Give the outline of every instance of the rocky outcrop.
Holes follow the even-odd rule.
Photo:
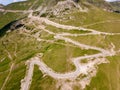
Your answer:
[[[0,37],[5,35],[6,33],[6,32],[14,30],[19,28],[23,26],[25,24],[22,24],[21,20],[16,20],[14,21],[13,21],[4,26],[1,30],[0,28]]]
[[[21,21],[17,21],[13,23],[10,27],[11,30],[14,30],[24,25],[24,23],[23,25]]]
[[[59,13],[64,12],[66,10],[70,10],[72,8],[76,7],[74,2],[71,0],[72,1],[68,0],[65,0],[67,1],[62,1],[58,2],[56,6],[52,9],[53,15],[59,15]]]

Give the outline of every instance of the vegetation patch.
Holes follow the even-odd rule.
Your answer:
[[[55,33],[65,33],[78,34],[90,33],[91,31],[78,30],[76,29],[71,30],[67,30],[59,28],[57,28],[53,26],[48,25],[46,28],[47,29]]]
[[[107,64],[103,64],[99,65],[98,72],[96,76],[96,77],[93,78],[89,86],[87,86],[85,90],[94,90],[92,89],[99,90],[119,90],[120,89],[119,84],[120,86],[120,81],[119,77],[120,77],[119,71],[120,69],[119,64],[120,66],[120,59],[119,61],[120,56],[119,55],[117,56],[110,57],[106,58],[111,62]]]
[[[43,58],[42,58],[45,63],[51,68],[57,72],[67,72],[75,69],[74,65],[73,65],[71,60],[73,57],[77,57],[87,55],[98,53],[98,51],[94,50],[89,50],[91,49],[87,50],[83,50],[77,47],[72,47],[68,45],[64,46],[65,45],[54,44],[49,45],[47,48],[46,46],[46,51],[44,53]]]
[[[43,76],[42,72],[39,70],[38,66],[35,65],[34,70],[32,81],[32,83],[30,89],[31,90],[57,90],[55,87],[56,81],[52,78],[48,76]]]

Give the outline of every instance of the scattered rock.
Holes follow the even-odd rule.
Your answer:
[[[23,25],[21,21],[17,21],[11,25],[10,28],[12,30],[14,30],[18,28],[23,26],[24,24]]]

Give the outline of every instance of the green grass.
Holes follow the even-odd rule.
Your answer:
[[[19,61],[26,59],[27,59],[36,53],[39,52],[40,48],[40,43],[35,40],[34,38],[28,37],[24,35],[17,33],[20,31],[14,31],[8,34],[2,38],[1,37],[0,45],[4,48],[0,50],[2,51],[0,52],[5,52],[5,48],[10,52],[13,57],[13,58],[17,59],[17,63],[19,63]],[[14,53],[16,47],[16,53],[17,57],[14,56]],[[4,45],[2,44],[4,41],[5,44]]]
[[[98,51],[89,49],[87,50],[81,49],[62,40],[56,40],[53,42],[46,42],[44,41],[38,42],[35,38],[27,36],[24,35],[19,33],[19,31],[15,30],[11,32],[6,34],[2,37],[0,39],[0,60],[4,58],[6,59],[0,63],[0,88],[1,88],[9,72],[10,67],[11,63],[15,64],[9,79],[8,80],[4,88],[4,90],[20,90],[20,81],[25,77],[26,69],[25,62],[36,55],[38,53],[43,53],[43,55],[42,59],[44,63],[55,71],[60,73],[67,72],[74,70],[75,70],[75,66],[72,63],[71,58],[74,58],[79,56],[88,55],[99,53]],[[109,64],[105,64],[99,65],[97,76],[92,79],[90,86],[87,86],[86,90],[119,90],[120,80],[119,69],[120,71],[120,62],[119,60],[120,56],[118,55],[119,56],[107,57],[110,62]],[[58,22],[62,24],[77,26],[83,26],[98,22],[110,20],[116,20],[120,19],[120,15],[115,13],[107,12],[97,9],[91,9],[87,11],[89,12],[82,12],[74,11],[69,14],[65,15],[60,18],[67,18],[66,22],[65,20],[60,21],[60,19],[59,18],[55,17],[51,18],[51,20]],[[115,50],[119,50],[120,46],[119,35],[113,36],[97,35],[91,36],[93,35],[89,35],[85,36],[73,37],[68,37],[70,38],[77,41],[82,43],[85,44],[98,47],[105,49],[110,49],[111,45],[110,47],[111,42],[116,46]],[[56,84],[56,80],[48,76],[43,77],[43,73],[39,70],[37,66],[36,67],[35,65],[33,78],[30,90],[57,90],[55,86]],[[103,24],[98,24],[88,27],[91,28],[96,29],[100,31],[111,32],[119,32],[119,22],[115,22],[107,23],[107,22]],[[0,13],[0,28],[1,28],[12,21],[17,20],[20,15],[20,13],[5,13],[7,14]],[[23,2],[9,5],[5,7],[6,9],[23,10],[28,9],[33,3],[34,0],[29,0],[30,3],[26,4],[23,4],[27,2]],[[75,34],[82,33],[90,33],[88,32],[73,30],[69,31],[51,26],[47,26],[46,29],[50,30],[56,33],[64,32],[69,33]],[[43,31],[42,32],[39,37],[43,39],[50,40],[54,40],[53,35],[51,35]],[[33,9],[37,8],[42,2],[42,0],[39,0],[39,4],[38,2],[34,7],[31,8]],[[10,60],[6,51],[6,50],[10,53],[14,60]],[[29,27],[25,26],[32,31],[33,27],[31,26]],[[78,85],[74,87],[75,90],[79,89]],[[86,63],[88,61],[84,60],[83,59],[82,63]],[[17,47],[16,50],[16,55],[18,56],[15,56],[15,47]],[[70,19],[70,16],[74,17],[72,18],[74,19]],[[31,34],[34,34],[38,31],[36,31]]]
[[[23,16],[23,13],[16,13],[6,12],[8,13],[4,12],[6,13],[0,13],[0,29],[3,27],[7,24],[15,20],[17,20],[26,16],[25,13]],[[27,0],[29,1],[22,2],[18,2],[10,4],[4,7],[4,9],[13,10],[27,10],[32,6],[35,1],[33,0]],[[38,0],[38,2],[36,2],[36,4],[30,9],[36,9],[41,5],[44,0]]]
[[[48,76],[43,77],[43,74],[42,73],[36,65],[34,68],[34,73],[31,86],[30,89],[31,90],[56,90],[55,85],[56,85],[56,81],[52,78]]]
[[[20,13],[13,13],[7,12],[9,13],[2,13],[0,16],[0,29],[6,25],[7,24],[13,21],[15,21],[15,20],[20,18],[21,13],[20,15]],[[19,18],[18,18],[18,17],[19,17]]]
[[[45,52],[44,53],[43,60],[49,67],[58,72],[65,72],[70,71],[75,69],[75,68],[71,61],[71,58],[85,55],[86,54],[93,54],[98,53],[98,51],[92,50],[88,49],[90,50],[83,50],[77,47],[73,47],[69,46],[69,44],[65,46],[64,45],[52,44],[47,47]]]
[[[120,35],[107,36],[103,35],[86,35],[88,36],[83,36],[73,37],[69,37],[73,40],[75,40],[81,43],[86,44],[91,46],[95,46],[105,49],[110,49],[112,47],[111,44],[112,43],[116,46],[115,49],[116,50],[120,48],[119,44],[120,42],[116,39],[120,38]]]
[[[7,70],[6,72],[0,73],[0,77],[1,75],[0,80],[0,88],[1,88],[9,72]],[[3,73],[4,73],[4,74],[3,75]]]
[[[77,26],[82,26],[89,25],[95,23],[97,23],[103,21],[107,21],[109,20],[114,22],[109,23],[106,23],[102,25],[100,23],[100,25],[98,24],[94,26],[90,27],[91,28],[99,30],[97,31],[112,32],[119,32],[119,27],[120,29],[119,22],[115,22],[114,21],[119,20],[120,20],[120,15],[116,13],[108,12],[104,11],[100,9],[94,8],[94,9],[90,7],[88,11],[87,12],[83,12],[75,11],[71,12],[68,14],[66,14],[58,18],[57,17],[53,18],[50,19],[52,20],[62,24]],[[62,20],[64,18],[67,20]],[[73,18],[70,18],[71,17]]]
[[[4,61],[0,62],[0,77],[1,75],[0,80],[0,86],[1,88],[9,72],[10,65],[10,61],[7,57]]]
[[[89,62],[88,61],[87,59],[86,59],[84,59],[79,62],[84,64]]]
[[[119,84],[120,86],[120,61],[119,60],[120,56],[118,55],[119,56],[109,57],[108,56],[108,60],[111,62],[107,64],[103,64],[99,65],[98,73],[97,73],[96,77],[93,78],[89,86],[86,86],[88,87],[84,90],[119,90],[120,89]]]
[[[7,82],[7,83],[4,88],[4,90],[20,90],[21,81],[24,77],[26,72],[26,68],[25,64],[17,65],[17,63],[14,67],[14,68],[10,76],[8,81]]]
[[[120,21],[118,21],[114,20],[116,21],[112,20],[114,21],[108,22],[103,23],[90,26],[88,28],[94,29],[100,31],[107,32],[120,33]],[[118,19],[120,20],[120,18]]]
[[[54,35],[52,35],[44,31],[41,32],[39,37],[42,39],[49,40],[54,40]]]
[[[0,73],[1,73],[7,70],[8,68],[9,70],[9,66],[10,60],[8,59],[6,59],[0,63]]]
[[[23,79],[25,75],[26,70],[25,61],[30,59],[32,57],[37,53],[39,53],[41,48],[41,44],[34,39],[35,38],[28,37],[22,34],[19,34],[19,31],[14,31],[12,32],[11,32],[0,38],[0,51],[1,55],[0,60],[4,58],[7,58],[4,61],[0,62],[0,88],[1,88],[9,72],[10,67],[11,63],[14,63],[15,64],[11,74],[10,73],[10,77],[7,82],[4,88],[6,90],[19,90],[20,88],[20,83],[21,79]],[[7,50],[11,55],[13,59],[11,60],[10,60],[6,51],[4,50]],[[16,55],[18,56],[15,56],[15,46],[16,48]]]
[[[65,33],[78,34],[90,33],[90,31],[86,31],[73,29],[74,30],[68,30],[57,28],[53,26],[48,25],[46,28],[46,29],[51,31],[55,33]]]
[[[5,90],[11,90],[20,89],[20,80],[24,78],[26,70],[25,61],[28,60],[36,54],[38,53],[42,53],[44,54],[42,59],[49,67],[58,72],[65,72],[70,71],[75,69],[74,65],[71,63],[70,58],[80,56],[87,54],[91,54],[98,53],[98,51],[92,50],[81,50],[80,48],[76,47],[73,44],[73,47],[68,45],[70,45],[70,43],[65,43],[64,41],[60,40],[56,40],[55,43],[57,44],[46,42],[41,42],[35,41],[37,40],[33,38],[19,33],[19,29],[17,32],[17,30],[6,34],[6,35],[1,38],[0,43],[1,59],[5,57],[7,58],[6,60],[1,63],[0,67],[1,73],[2,71],[1,76],[6,75],[5,77],[1,79],[1,87],[2,85],[4,80],[7,75],[8,71],[7,72],[3,72],[4,70],[9,70],[10,66],[10,63],[15,63],[14,69],[13,69],[9,79],[6,84]],[[51,79],[49,80],[50,77],[46,77],[44,79],[43,77],[44,85],[40,86],[45,90],[48,85],[46,87],[46,83],[48,82],[52,83]],[[13,61],[9,60],[8,55],[5,51],[6,48],[12,56],[13,57]],[[43,34],[39,37],[46,38],[47,35],[45,34]],[[14,54],[15,48],[17,45],[16,52],[17,58]],[[49,39],[49,34],[47,38]],[[53,88],[53,87],[54,86],[50,87]],[[67,45],[64,45],[65,44]]]

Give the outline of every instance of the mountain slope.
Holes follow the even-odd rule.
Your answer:
[[[0,23],[0,27],[4,27],[1,29],[0,46],[0,89],[3,90],[47,90],[45,89],[52,90],[94,90],[92,89],[99,90],[119,90],[119,76],[120,78],[119,70],[120,60],[119,62],[120,54],[120,43],[118,39],[120,38],[120,14],[111,12],[108,10],[112,8],[108,3],[102,0],[94,1],[96,0],[82,0],[76,3],[70,0],[45,0],[42,4],[42,0],[39,0],[39,4],[37,1],[29,0],[28,2],[24,2],[16,3],[6,6],[4,10],[9,11],[4,15],[5,11],[1,12],[1,16],[0,21],[3,23]],[[19,5],[25,5],[22,3],[26,3],[24,8],[20,9]],[[32,7],[30,3],[35,3]],[[28,4],[30,6],[25,6]]]

